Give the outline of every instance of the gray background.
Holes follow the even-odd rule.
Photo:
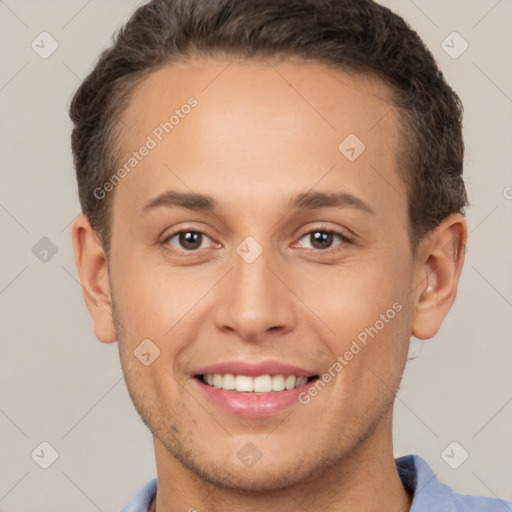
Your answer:
[[[72,94],[114,32],[139,2],[132,0],[46,1],[0,0],[0,47],[1,163],[0,220],[2,239],[0,284],[2,352],[0,360],[0,510],[15,512],[46,511],[117,511],[143,482],[156,475],[151,436],[133,408],[122,379],[116,345],[103,345],[95,339],[75,271],[69,229],[79,209],[70,149],[70,123],[67,110]],[[512,0],[397,0],[383,2],[403,16],[422,36],[465,105],[466,178],[472,206],[468,214],[471,235],[457,302],[437,337],[424,343],[415,339],[395,408],[395,456],[416,452],[428,461],[440,479],[461,492],[512,499],[512,374],[510,367],[512,352],[512,242],[511,231],[512,199],[511,150],[512,74],[510,69]],[[45,52],[51,48],[49,38],[39,35],[46,30],[58,43],[57,51],[44,59],[31,48],[32,40]],[[45,440],[59,455],[47,470],[38,465],[51,462],[51,449],[38,446]],[[457,31],[470,46],[456,58],[465,43],[453,33]],[[58,251],[53,256],[48,240],[39,241],[46,236]]]

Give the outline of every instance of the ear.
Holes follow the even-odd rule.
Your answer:
[[[93,321],[95,335],[102,343],[111,343],[116,341],[115,329],[113,323],[111,293],[108,270],[107,258],[100,240],[96,232],[91,226],[87,217],[82,214],[75,219],[72,229],[72,236],[75,260],[81,284],[86,305]]]
[[[467,238],[467,224],[463,216],[457,213],[446,218],[420,243],[415,260],[415,287],[413,291],[413,312],[412,333],[417,339],[430,339],[438,332],[445,317],[453,305],[456,296],[458,284],[464,261]]]

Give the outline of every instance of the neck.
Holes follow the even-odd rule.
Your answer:
[[[380,512],[384,502],[387,510],[409,511],[412,499],[403,487],[397,471],[392,450],[391,431],[391,416],[379,425],[372,437],[360,443],[353,451],[299,484],[263,493],[254,493],[217,487],[201,479],[186,468],[170,454],[160,441],[154,438],[158,483],[158,492],[148,512],[175,512],[185,510],[207,512],[233,512],[241,510],[253,512],[296,512],[298,507],[309,511],[336,512],[347,510],[358,512]]]

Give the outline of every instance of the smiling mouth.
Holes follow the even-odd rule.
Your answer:
[[[261,394],[291,390],[301,387],[318,378],[318,374],[308,377],[297,377],[293,375],[262,375],[254,377],[244,375],[222,374],[202,374],[194,376],[204,384],[214,388],[240,393]]]

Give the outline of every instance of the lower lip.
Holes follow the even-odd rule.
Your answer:
[[[275,392],[260,394],[229,391],[213,387],[202,382],[200,379],[194,378],[201,391],[213,402],[224,410],[232,414],[252,418],[257,418],[273,416],[289,407],[294,403],[298,403],[298,396],[308,388],[314,381],[309,382],[297,388]]]

